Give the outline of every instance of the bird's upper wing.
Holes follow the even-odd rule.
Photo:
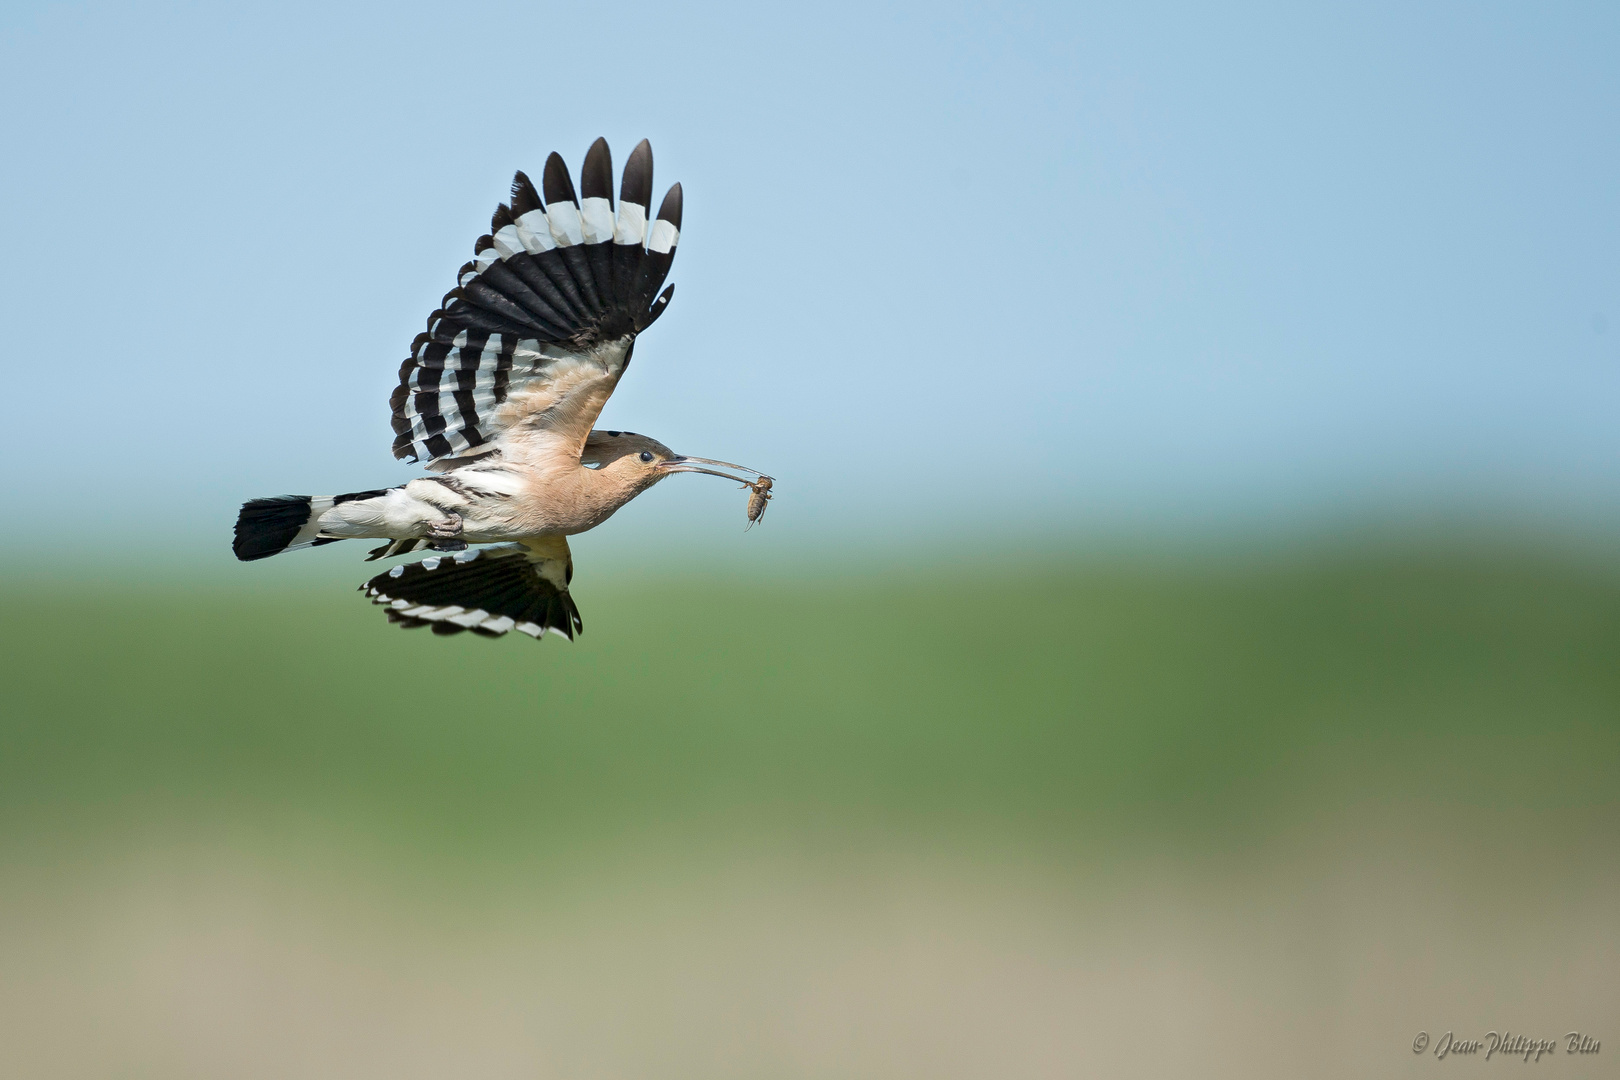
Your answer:
[[[544,201],[524,172],[515,174],[511,202],[496,209],[489,234],[476,241],[476,259],[460,268],[458,280],[415,341],[391,400],[395,457],[426,460],[439,469],[494,449],[540,444],[548,452],[578,452],[629,360],[634,338],[664,311],[674,286],[657,295],[672,262],[681,224],[682,194],[678,184],[670,189],[650,227],[646,216],[652,189],[652,154],[644,139],[626,162],[616,214],[613,201],[611,157],[605,140],[597,139],[584,160],[580,200],[561,156],[551,153],[543,172]]]

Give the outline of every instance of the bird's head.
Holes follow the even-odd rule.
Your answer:
[[[662,464],[677,457],[671,449],[654,439],[633,432],[593,430],[587,440],[581,460],[583,465],[596,470],[605,476],[612,476],[622,485],[636,491],[644,490],[668,475],[661,468]]]
[[[696,472],[719,476],[749,485],[760,475],[756,470],[715,460],[678,455],[665,445],[651,438],[631,432],[593,430],[588,437],[581,461],[585,466],[619,478],[639,490],[644,490],[673,473]]]

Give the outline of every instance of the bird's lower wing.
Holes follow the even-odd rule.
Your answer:
[[[484,636],[501,636],[514,629],[538,639],[548,631],[572,639],[583,630],[582,619],[567,590],[573,572],[568,545],[563,537],[545,537],[525,543],[487,547],[396,566],[360,587],[374,603],[386,607],[389,620],[407,628],[430,626],[436,634],[454,634],[469,630]]]
[[[477,456],[520,423],[532,421],[577,442],[576,454],[629,360],[633,339],[663,312],[673,289],[660,293],[678,242],[682,200],[679,184],[670,189],[650,226],[646,215],[652,191],[652,156],[647,142],[638,145],[625,166],[618,210],[612,200],[612,165],[606,142],[599,139],[588,153],[582,174],[583,199],[577,198],[566,166],[555,152],[548,158],[543,176],[544,199],[526,175],[517,173],[510,203],[496,208],[490,231],[475,244],[476,259],[460,268],[457,285],[429,318],[427,330],[416,338],[391,400],[395,456],[440,463]],[[523,408],[502,408],[525,397],[530,401]]]

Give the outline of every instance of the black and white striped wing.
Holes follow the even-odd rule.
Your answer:
[[[499,637],[514,629],[537,639],[549,631],[572,640],[584,627],[568,590],[572,566],[566,542],[554,538],[532,544],[511,544],[465,550],[453,556],[437,556],[393,567],[359,587],[374,603],[385,607],[389,621],[407,628],[430,626],[435,634],[454,634],[469,630],[483,636]]]
[[[484,453],[520,420],[549,427],[580,445],[628,362],[633,341],[666,308],[674,286],[658,294],[672,262],[681,224],[682,194],[678,183],[666,195],[655,220],[648,222],[653,170],[650,145],[642,140],[626,162],[617,209],[612,198],[612,161],[606,141],[598,138],[585,158],[579,199],[565,163],[555,152],[547,159],[542,181],[544,200],[524,172],[515,174],[511,203],[496,208],[489,233],[477,240],[474,260],[460,268],[457,287],[447,294],[400,370],[400,382],[391,399],[395,457],[434,460]]]

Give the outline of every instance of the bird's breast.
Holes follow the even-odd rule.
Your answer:
[[[617,477],[600,475],[597,471],[582,466],[566,471],[538,471],[527,479],[523,493],[514,498],[512,508],[525,535],[570,535],[587,531],[601,524],[639,492],[639,488],[619,482]]]

